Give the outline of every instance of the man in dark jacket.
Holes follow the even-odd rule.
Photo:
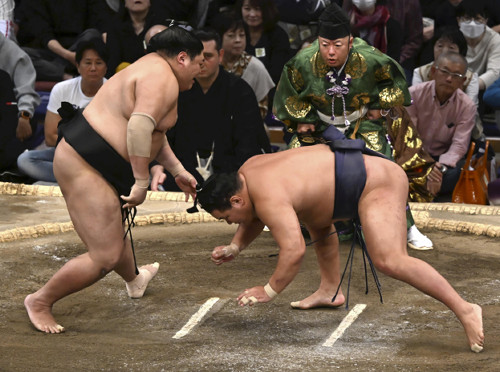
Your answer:
[[[175,127],[167,132],[167,137],[175,154],[185,167],[200,183],[212,173],[236,171],[246,160],[255,155],[271,151],[270,145],[260,113],[256,97],[250,86],[242,79],[227,72],[219,65],[224,52],[221,48],[220,38],[214,31],[195,31],[196,36],[204,43],[204,60],[201,71],[191,89],[180,94],[178,104],[178,120]],[[156,166],[152,168],[153,178],[151,186],[154,191],[160,182],[165,190],[175,191],[179,190],[172,177],[163,173],[162,167]]]

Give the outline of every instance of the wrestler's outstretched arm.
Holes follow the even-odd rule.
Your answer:
[[[268,282],[265,286],[258,286],[246,289],[238,296],[237,300],[240,306],[251,305],[257,302],[269,302],[291,282],[298,272],[305,253],[305,244],[298,219],[292,205],[277,205],[268,203],[265,208],[259,208],[258,215],[267,217],[263,221],[269,228],[279,247],[279,256],[277,265],[275,270]]]
[[[216,247],[212,252],[211,259],[215,264],[219,265],[232,260],[244,249],[262,232],[264,225],[260,220],[256,219],[248,224],[240,224],[230,244]]]

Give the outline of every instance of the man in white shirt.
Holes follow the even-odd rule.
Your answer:
[[[19,156],[17,161],[18,169],[24,174],[32,178],[36,181],[55,183],[56,181],[53,171],[53,161],[57,137],[57,126],[61,118],[57,111],[61,106],[61,102],[68,102],[80,108],[86,107],[106,80],[104,77],[107,70],[107,66],[106,62],[107,58],[106,48],[101,39],[95,39],[90,41],[80,43],[77,48],[76,53],[77,68],[80,76],[57,83],[53,88],[50,95],[45,118],[44,127],[46,149],[26,151]]]

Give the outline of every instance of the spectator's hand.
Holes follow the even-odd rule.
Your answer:
[[[441,188],[443,175],[440,169],[442,165],[438,162],[436,162],[432,170],[429,174],[427,178],[427,189],[432,195],[436,196]]]
[[[423,28],[423,37],[424,41],[427,41],[431,39],[434,35],[434,25],[432,25]]]
[[[136,185],[138,184],[134,184],[131,189],[129,196],[127,196],[121,195],[121,199],[125,201],[127,203],[123,205],[124,209],[128,208],[132,208],[143,203],[146,197],[147,193],[147,188],[146,188],[141,187]]]
[[[238,304],[243,307],[247,305],[252,306],[257,303],[263,303],[268,302],[272,300],[265,291],[263,286],[258,286],[248,289],[247,289],[237,297]]]
[[[315,131],[315,127],[314,124],[302,124],[302,123],[297,125],[297,133],[305,134],[306,133],[311,133]]]
[[[194,199],[196,195],[196,188],[197,182],[195,178],[188,172],[184,170],[176,176],[175,179],[176,184],[178,185],[180,189],[184,192],[186,196],[185,200],[186,202],[189,200],[189,196],[190,196]]]
[[[151,184],[150,186],[152,191],[158,191],[158,186],[164,183],[166,179],[167,175],[165,174],[163,166],[159,165],[156,165],[151,168],[150,172],[152,177]]]
[[[486,89],[486,85],[484,81],[480,78],[479,79],[479,90],[484,90]]]
[[[29,119],[24,118],[20,117],[18,121],[18,124],[16,130],[16,137],[21,141],[25,141],[23,140],[27,139],[32,136],[32,130]]]

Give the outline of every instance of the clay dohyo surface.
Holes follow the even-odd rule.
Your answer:
[[[68,330],[62,335],[46,335],[33,330],[23,306],[24,297],[39,288],[68,260],[86,250],[74,231],[0,244],[0,371],[375,371],[500,371],[500,277],[499,243],[497,238],[439,231],[424,231],[434,242],[435,250],[409,253],[428,262],[444,275],[464,298],[483,306],[486,349],[478,355],[470,351],[461,324],[444,305],[409,286],[380,274],[384,304],[380,303],[372,276],[368,277],[369,293],[365,295],[364,269],[360,248],[356,249],[350,292],[350,309],[361,303],[368,306],[332,347],[322,346],[349,312],[343,309],[292,310],[289,304],[314,292],[320,282],[314,248],[308,248],[300,272],[292,283],[271,303],[242,308],[236,306],[235,297],[246,288],[266,284],[276,264],[278,249],[270,234],[265,232],[233,262],[217,266],[208,259],[214,246],[229,243],[236,227],[214,222],[199,224],[150,225],[133,228],[138,265],[159,261],[160,271],[141,300],[128,299],[123,281],[114,272],[93,286],[57,302],[54,308],[55,317]],[[181,339],[172,338],[208,299],[213,297],[221,298],[199,325]],[[342,242],[341,257],[345,263],[350,245]],[[347,293],[347,282],[342,287]]]

